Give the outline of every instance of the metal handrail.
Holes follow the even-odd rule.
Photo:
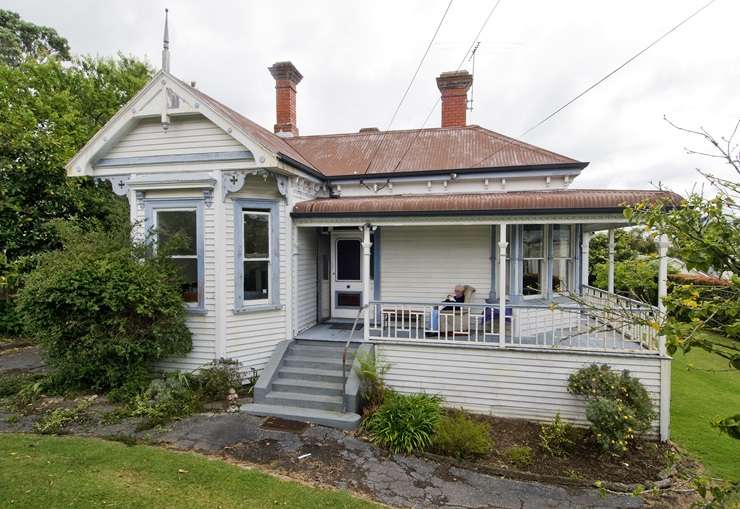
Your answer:
[[[348,339],[345,344],[342,354],[342,370],[343,390],[342,395],[343,403],[343,407],[345,414],[347,411],[347,406],[346,399],[344,396],[344,388],[347,382],[346,364],[347,358],[347,354],[356,329],[357,323],[363,310],[368,307],[369,304],[363,304],[358,310],[356,318],[354,320],[352,328]],[[369,326],[365,323],[365,327]]]

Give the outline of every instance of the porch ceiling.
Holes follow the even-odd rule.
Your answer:
[[[627,206],[643,202],[662,203],[667,207],[677,205],[681,199],[677,194],[663,191],[617,190],[555,190],[551,191],[522,191],[480,194],[455,194],[412,196],[379,196],[365,197],[323,198],[300,202],[293,207],[292,216],[299,218],[324,217],[392,217],[415,216],[508,215],[533,215],[563,213],[611,213],[620,212]]]

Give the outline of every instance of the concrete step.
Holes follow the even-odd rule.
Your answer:
[[[312,409],[306,408],[283,406],[277,406],[255,403],[243,405],[240,409],[249,414],[261,416],[272,416],[300,422],[307,422],[342,429],[355,429],[359,424],[361,417],[355,413],[345,413]]]
[[[343,398],[339,396],[331,396],[301,393],[277,391],[271,390],[265,397],[264,403],[267,404],[287,406],[339,412],[343,412],[344,408],[343,403]]]
[[[307,357],[290,352],[283,358],[283,366],[290,367],[299,367],[317,369],[339,370],[341,373],[342,367],[342,360],[340,356],[336,358],[329,358]],[[351,369],[351,363],[348,361],[346,366],[348,370]]]
[[[272,391],[300,393],[333,396],[343,396],[343,386],[341,382],[328,382],[285,377],[286,378],[279,378],[272,383]]]
[[[287,378],[298,379],[302,379],[308,381],[313,381],[341,383],[344,382],[342,375],[341,367],[338,369],[320,369],[290,366],[281,366],[277,374],[277,379]]]
[[[343,346],[338,348],[332,347],[307,345],[305,344],[293,344],[289,349],[289,353],[292,354],[309,357],[317,357],[331,359],[337,358],[341,359],[343,351]],[[347,349],[348,358],[353,358],[356,349]]]

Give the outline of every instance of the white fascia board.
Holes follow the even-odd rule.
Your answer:
[[[217,181],[213,176],[207,173],[201,173],[179,174],[176,177],[171,174],[161,174],[137,175],[128,180],[127,184],[130,189],[137,190],[155,190],[178,189],[213,189]]]
[[[184,107],[168,112],[172,116],[200,114],[222,129],[250,151],[254,156],[255,161],[263,168],[273,168],[278,166],[277,155],[251,138],[232,122],[201,102],[168,73],[159,70],[148,83],[101,128],[65,166],[68,176],[92,176],[96,174],[94,162],[99,159],[142,118],[150,118],[161,115],[161,109],[156,113],[151,105],[156,103],[155,98],[160,97],[164,90],[169,88],[185,102]]]
[[[383,183],[390,179],[393,182],[417,182],[424,183],[430,181],[434,182],[451,180],[451,175],[456,174],[455,181],[488,179],[495,184],[495,179],[506,178],[522,178],[556,176],[579,176],[582,170],[576,169],[554,169],[552,170],[518,171],[494,172],[496,171],[467,172],[457,173],[454,171],[432,175],[408,176],[400,176],[396,177],[392,174],[382,175],[373,174],[355,179],[348,179],[334,180],[330,181],[331,186],[342,185],[348,185],[364,183],[368,184],[375,183]]]

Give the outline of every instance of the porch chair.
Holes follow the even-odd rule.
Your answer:
[[[451,309],[447,310],[442,307],[439,314],[438,325],[440,328],[440,334],[448,336],[457,333],[468,333],[470,324],[470,309],[450,304]],[[469,285],[463,285],[463,303],[468,304],[472,303],[474,294],[476,289]]]

